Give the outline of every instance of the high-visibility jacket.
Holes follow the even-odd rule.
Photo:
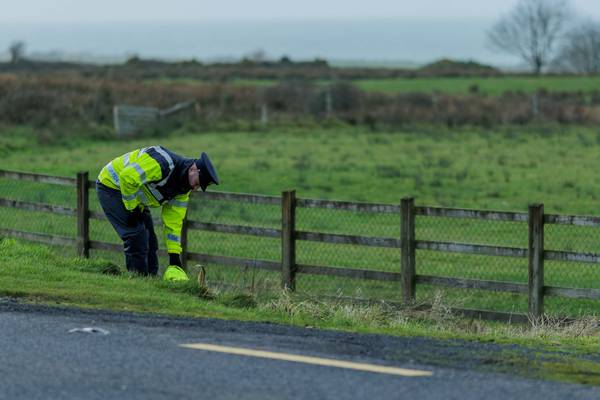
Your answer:
[[[181,228],[186,214],[189,197],[191,190],[188,179],[188,170],[194,160],[181,157],[161,146],[154,146],[145,148],[137,149],[116,158],[103,167],[98,177],[99,182],[109,187],[121,191],[122,200],[127,210],[134,210],[137,206],[162,207],[161,215],[164,227],[164,231],[167,249],[169,253],[180,254],[182,250],[181,245]]]

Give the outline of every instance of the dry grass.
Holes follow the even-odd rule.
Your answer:
[[[0,75],[0,91],[5,101],[0,102],[0,121],[5,123],[30,124],[49,131],[47,141],[59,133],[65,124],[86,123],[109,127],[112,122],[112,105],[127,104],[165,108],[178,102],[195,99],[202,111],[194,120],[198,127],[215,126],[220,122],[240,120],[256,125],[260,117],[259,109],[262,104],[267,104],[273,122],[279,119],[328,120],[325,98],[327,92],[331,96],[336,119],[352,124],[363,123],[369,126],[384,125],[398,126],[408,123],[436,123],[451,126],[468,125],[519,124],[540,121],[567,123],[592,123],[594,111],[586,103],[586,94],[575,92],[558,94],[547,92],[541,94],[539,115],[534,116],[531,110],[531,95],[527,93],[507,92],[499,96],[487,96],[476,93],[460,94],[448,93],[439,95],[433,100],[431,90],[393,94],[363,91],[349,84],[330,84],[327,89],[319,85],[302,83],[281,83],[266,87],[216,83],[203,85],[179,83],[143,82],[133,79],[111,80],[59,75],[29,76]]]
[[[530,324],[521,334],[526,336],[543,337],[547,337],[580,338],[585,337],[600,336],[600,318],[596,316],[588,316],[580,318],[574,320],[549,316],[545,316],[539,320],[531,319]]]
[[[538,320],[531,320],[529,324],[509,324],[462,317],[452,312],[452,306],[444,299],[441,291],[435,292],[432,297],[408,308],[401,308],[384,302],[373,304],[358,304],[350,302],[347,298],[341,298],[329,300],[320,300],[316,298],[302,298],[288,292],[282,291],[275,297],[265,302],[258,302],[258,309],[284,313],[290,320],[311,319],[326,322],[332,322],[339,326],[360,326],[379,329],[401,329],[410,327],[416,323],[428,327],[432,333],[454,336],[530,339],[539,339],[553,341],[564,339],[576,339],[600,337],[600,318],[595,316],[569,320],[548,316]]]

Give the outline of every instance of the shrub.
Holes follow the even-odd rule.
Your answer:
[[[581,93],[556,93],[539,91],[536,98],[521,92],[508,92],[496,97],[473,93],[462,95],[416,93],[388,94],[363,92],[350,84],[342,81],[326,87],[315,86],[306,80],[288,80],[272,87],[237,86],[219,83],[202,85],[188,84],[143,83],[130,80],[104,80],[59,74],[38,77],[22,76],[0,76],[0,123],[28,124],[52,131],[52,127],[74,122],[112,126],[112,110],[115,103],[165,108],[182,101],[195,100],[200,110],[194,118],[197,126],[213,127],[224,122],[231,127],[232,123],[245,127],[251,127],[260,121],[262,106],[266,104],[270,123],[298,123],[324,119],[353,124],[365,124],[374,129],[380,126],[419,123],[443,123],[449,126],[464,125],[525,124],[534,121],[584,124],[597,122],[600,118],[597,106]],[[188,121],[180,121],[179,126]]]

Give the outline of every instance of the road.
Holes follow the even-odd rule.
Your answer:
[[[30,305],[6,299],[0,301],[0,399],[337,399],[517,399],[600,399],[600,388],[523,378],[485,370],[485,353],[503,351],[501,346],[454,341],[353,334],[258,323],[248,323],[210,319],[186,319]],[[85,328],[97,328],[86,333]]]

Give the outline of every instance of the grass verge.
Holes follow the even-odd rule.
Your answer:
[[[566,325],[561,321],[549,319],[532,326],[509,325],[457,318],[450,314],[439,297],[431,298],[433,307],[427,311],[394,309],[384,304],[367,306],[334,301],[301,298],[284,293],[262,293],[214,288],[209,292],[200,288],[195,279],[185,283],[166,283],[159,279],[134,277],[108,261],[101,259],[66,258],[52,247],[27,243],[5,238],[0,240],[0,296],[16,297],[30,302],[67,305],[78,307],[152,313],[172,316],[203,317],[289,324],[296,326],[401,336],[420,336],[446,340],[459,339],[489,343],[519,345],[528,352],[515,351],[513,345],[502,351],[484,351],[485,364],[495,370],[576,383],[600,385],[600,360],[597,355],[600,344],[600,331],[598,318],[589,318]],[[440,365],[452,365],[452,360],[431,358],[425,361]]]

